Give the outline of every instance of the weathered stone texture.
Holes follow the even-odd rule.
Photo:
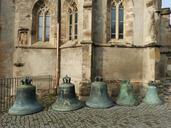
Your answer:
[[[143,79],[145,84],[149,83],[148,82],[148,81],[153,80],[155,80],[155,69],[156,59],[160,59],[161,58],[157,58],[161,56],[157,56],[156,52],[156,48],[146,48],[145,50],[144,48],[143,57]]]
[[[170,15],[168,14],[166,15],[162,15],[161,18],[161,28],[160,26],[161,34],[161,45],[163,45],[170,46],[171,44],[171,27],[169,26],[170,22]]]
[[[131,79],[136,80],[134,79],[141,80],[142,78],[143,59],[143,49],[134,49],[124,48],[106,47],[99,47],[95,48],[95,57],[93,69],[94,75],[101,75],[106,80],[116,80]]]
[[[56,50],[48,49],[23,49],[17,48],[14,55],[14,63],[20,62],[24,64],[23,65],[22,67],[14,67],[14,76],[24,76],[28,75],[31,76],[48,75],[54,75],[56,70],[56,59],[54,59],[54,56],[56,56]]]
[[[143,25],[144,29],[144,32],[143,30],[144,36],[144,45],[153,44],[151,43],[159,44],[160,26],[160,16],[156,11],[156,10],[160,10],[161,8],[161,1],[153,0],[144,0],[144,18],[143,22],[144,26]]]
[[[126,6],[125,4],[126,7],[125,13],[126,12],[125,16],[126,14],[125,19],[125,30],[126,28],[125,33],[126,42],[131,43],[133,43],[134,31],[134,27],[135,15],[134,8],[135,4],[134,6],[134,1],[130,0],[129,0],[127,1],[126,2]]]
[[[14,37],[14,32],[15,24],[14,26],[15,10],[15,6],[13,2],[14,1],[8,0],[1,0],[0,3],[1,3],[0,6],[1,6],[0,9],[0,76],[10,76],[12,75],[13,61]]]

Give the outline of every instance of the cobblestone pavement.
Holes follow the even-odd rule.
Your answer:
[[[111,108],[107,109],[93,109],[85,107],[79,110],[70,112],[56,112],[51,110],[47,111],[44,111],[36,114],[24,116],[12,116],[6,113],[0,117],[0,128],[171,128],[171,104],[166,104],[159,106],[150,106],[142,104],[140,105],[135,107],[131,107],[115,106]]]

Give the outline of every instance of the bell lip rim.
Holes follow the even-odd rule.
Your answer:
[[[108,109],[113,107],[117,105],[114,103],[112,105],[104,107],[95,106],[87,105],[86,103],[86,107],[96,109]]]
[[[27,113],[23,113],[20,111],[16,113],[14,112],[10,112],[11,108],[8,110],[8,114],[14,116],[22,116],[35,114],[43,111],[44,109],[44,107],[43,106],[39,106],[41,107],[37,110]]]
[[[89,98],[85,103],[86,106],[90,108],[94,108],[101,109],[106,108],[110,108],[116,105],[116,104],[113,100],[109,100],[108,106],[107,104],[106,107],[102,106],[104,107],[99,107],[98,104],[94,104],[95,106],[96,107],[94,107],[88,104],[92,102],[90,100],[89,102]],[[96,105],[97,105],[98,106],[96,106]]]
[[[153,106],[162,105],[164,104],[164,101],[161,100],[159,103],[153,103],[151,102],[149,103],[143,100],[141,104],[149,105]]]
[[[137,101],[136,100],[134,104],[126,104],[118,103],[116,100],[116,105],[121,106],[126,106],[128,107],[137,106],[141,104]]]
[[[51,107],[51,110],[58,112],[66,112],[78,110],[84,107],[85,107],[84,103],[81,102],[78,106],[77,106],[72,109],[64,110],[62,110],[66,107],[62,107],[63,109],[57,108],[56,110],[54,106],[55,102]]]

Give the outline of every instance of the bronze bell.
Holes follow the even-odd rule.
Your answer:
[[[133,88],[131,84],[130,85],[130,80],[124,80],[121,82],[119,95],[116,102],[118,105],[129,106],[138,105],[138,102],[135,96],[134,95]]]
[[[9,110],[8,113],[12,115],[26,115],[31,114],[42,111],[43,109],[43,108],[38,102],[36,98],[36,87],[35,87],[31,84],[32,80],[30,78],[26,77],[26,79],[21,81],[22,85],[20,85],[17,89],[16,99],[13,105]]]
[[[109,96],[107,92],[107,84],[103,82],[103,81],[102,77],[99,76],[95,78],[95,82],[92,83],[91,88],[90,96],[86,102],[86,104],[88,107],[97,108],[108,108],[114,105],[113,104],[111,97],[110,99]]]
[[[58,96],[56,102],[52,105],[52,109],[58,111],[70,111],[78,109],[82,107],[83,107],[83,103],[76,98],[75,90],[75,86],[71,83],[70,84],[71,78],[67,76],[63,78],[63,82],[60,86],[59,84],[58,92]]]
[[[146,94],[144,99],[143,100],[144,103],[151,105],[161,105],[163,102],[159,97],[157,92],[157,88],[155,86],[155,82],[154,81],[150,81],[148,85]]]

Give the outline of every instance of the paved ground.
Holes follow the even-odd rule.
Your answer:
[[[171,128],[171,104],[166,104],[159,106],[150,106],[142,104],[136,107],[131,107],[115,106],[109,109],[93,109],[85,107],[79,110],[71,112],[67,112],[63,113],[59,112],[55,112],[51,110],[47,111],[44,111],[36,114],[25,116],[11,116],[7,114],[2,115],[0,119],[0,128]]]

